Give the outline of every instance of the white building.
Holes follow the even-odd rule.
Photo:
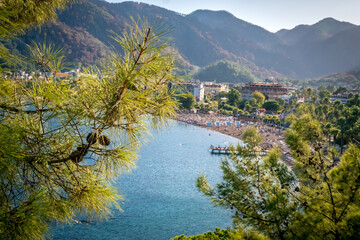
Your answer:
[[[204,92],[205,94],[204,84],[202,83],[198,83],[198,84],[194,86],[193,90],[193,94],[198,102],[200,102],[204,101]]]
[[[182,82],[178,84],[183,88],[183,89],[185,92],[188,91],[193,94],[196,99],[197,102],[201,102],[204,101],[204,95],[205,93],[204,84],[200,82]]]

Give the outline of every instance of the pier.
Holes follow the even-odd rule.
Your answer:
[[[210,146],[211,150],[211,153],[214,154],[225,154],[229,155],[231,153],[230,148],[231,147],[222,147],[220,146],[216,147],[212,145]],[[264,149],[259,149],[257,152],[259,155],[264,156],[268,154],[268,150]]]
[[[216,147],[212,145],[211,146],[211,153],[214,154],[230,154],[230,148],[228,147],[222,147],[220,146]]]

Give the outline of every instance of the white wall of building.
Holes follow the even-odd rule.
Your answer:
[[[202,102],[204,99],[204,84],[202,83],[200,83],[194,87],[194,91],[193,93],[195,97],[198,100],[196,101]]]

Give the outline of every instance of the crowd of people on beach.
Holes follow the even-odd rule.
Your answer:
[[[236,138],[241,139],[243,133],[248,126],[255,126],[259,131],[263,139],[260,145],[260,147],[266,151],[278,144],[283,154],[283,161],[287,163],[291,167],[291,158],[289,152],[289,150],[286,145],[284,135],[284,130],[265,124],[261,122],[251,121],[231,116],[226,116],[213,114],[193,113],[179,113],[177,116],[177,120],[183,122],[194,125],[207,128]]]

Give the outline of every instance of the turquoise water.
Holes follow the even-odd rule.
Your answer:
[[[227,210],[212,206],[210,201],[195,188],[195,180],[202,172],[206,175],[211,185],[221,180],[221,171],[219,167],[222,156],[210,154],[209,149],[210,145],[225,145],[238,142],[234,138],[205,129],[177,122],[173,122],[169,128],[161,130],[140,150],[140,157],[137,163],[137,167],[132,173],[123,175],[115,184],[126,199],[122,206],[123,212],[116,211],[110,219],[104,222],[76,224],[72,226],[57,227],[52,233],[55,240],[75,239],[124,239],[128,240],[139,239],[143,240],[152,239],[160,240],[169,239],[180,234],[191,235],[200,234],[218,227],[223,228],[231,227],[231,213]]]

